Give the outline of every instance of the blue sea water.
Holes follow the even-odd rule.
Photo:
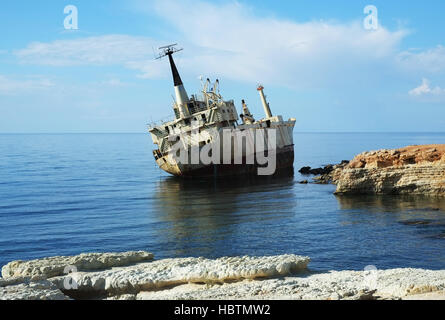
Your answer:
[[[0,134],[0,267],[11,260],[39,258],[56,255],[70,255],[88,252],[146,250],[154,253],[157,258],[194,256],[213,257],[241,255],[273,255],[291,253],[310,256],[312,260],[310,267],[315,270],[363,269],[366,265],[374,265],[378,268],[413,267],[436,269],[445,269],[445,199],[422,197],[376,196],[338,197],[332,195],[335,187],[331,185],[298,184],[304,178],[296,171],[305,164],[314,167],[351,158],[362,151],[416,144],[445,143],[445,134],[433,133],[295,133],[295,177],[218,182],[202,180],[185,181],[169,176],[158,169],[152,156],[153,147],[149,134]]]

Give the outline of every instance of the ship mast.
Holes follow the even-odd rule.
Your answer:
[[[264,88],[260,83],[257,88],[258,92],[259,92],[260,96],[264,111],[266,115],[266,118],[271,118],[272,116],[272,115],[269,104],[266,100],[266,95],[265,97],[263,90]]]
[[[177,52],[184,49],[179,49],[173,48],[178,44],[172,44],[166,46],[160,47],[161,52],[156,59],[159,59],[163,57],[168,56],[173,78],[176,100],[176,105],[178,109],[180,117],[181,118],[187,117],[189,114],[187,106],[189,99],[181,78],[178,71],[174,61],[172,55]]]

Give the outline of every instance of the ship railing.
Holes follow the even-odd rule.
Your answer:
[[[148,122],[147,124],[148,130],[150,130],[156,127],[158,127],[167,122],[173,121],[175,118],[174,116],[170,115],[171,116],[164,117],[164,118],[153,121]]]
[[[203,111],[208,110],[207,105],[203,104],[202,106],[196,105],[191,108],[190,109],[190,113],[193,114]]]

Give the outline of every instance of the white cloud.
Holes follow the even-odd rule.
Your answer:
[[[433,88],[431,88],[429,79],[423,78],[422,80],[422,84],[419,86],[409,91],[409,95],[417,97],[424,96],[436,96],[445,95],[445,89],[443,89],[437,86]]]
[[[181,1],[157,1],[153,7],[146,10],[153,10],[177,29],[187,42],[182,64],[190,72],[196,70],[195,74],[204,74],[211,72],[229,78],[253,82],[260,81],[268,83],[305,85],[312,81],[321,83],[326,80],[332,82],[344,73],[355,72],[362,67],[367,69],[370,64],[377,63],[381,64],[383,60],[396,54],[400,42],[406,33],[403,31],[390,32],[382,26],[376,31],[365,31],[360,20],[348,23],[343,23],[316,21],[302,23],[275,18],[255,16],[249,8],[236,2],[222,5],[199,2],[190,3]],[[183,15],[188,19],[176,19]]]
[[[427,72],[431,73],[444,72],[445,70],[445,47],[439,45],[437,47],[423,51],[417,52],[409,51],[405,51],[400,53],[397,58],[398,63],[406,70],[415,71]]]
[[[73,40],[59,40],[47,43],[39,42],[32,43],[25,48],[14,52],[20,62],[25,64],[42,65],[57,67],[88,65],[98,66],[115,65],[121,65],[127,68],[137,70],[142,72],[141,76],[149,78],[158,77],[165,74],[168,70],[163,64],[155,63],[154,58],[153,49],[159,47],[162,42],[146,37],[138,37],[126,35],[113,34],[109,35],[81,38]]]
[[[33,76],[23,77],[21,79],[17,79],[0,75],[0,95],[11,95],[27,93],[36,92],[49,89],[54,87],[56,85],[50,80],[45,78]]]
[[[302,23],[269,17],[259,17],[252,14],[250,8],[238,3],[216,4],[194,1],[192,6],[189,2],[169,1],[159,1],[147,8],[153,15],[153,11],[172,26],[179,38],[170,41],[179,41],[187,49],[176,58],[182,72],[195,76],[199,74],[210,74],[242,81],[294,85],[310,85],[311,80],[316,86],[325,81],[334,82],[346,72],[356,72],[360,68],[366,68],[373,63],[385,63],[385,59],[395,55],[400,42],[405,34],[404,30],[392,32],[382,27],[375,31],[364,30],[361,20],[348,23],[325,22],[317,21]],[[152,48],[166,43],[147,38],[124,35],[109,35],[71,40],[61,40],[48,43],[37,42],[15,52],[21,62],[54,66],[89,65],[120,65],[140,72],[139,76],[149,78],[157,77],[168,74],[168,64],[153,60]],[[183,16],[187,19],[176,19]]]
[[[255,16],[252,9],[237,2],[226,4],[216,4],[194,1],[192,6],[189,1],[159,0],[152,4],[144,7],[148,14],[154,12],[175,27],[185,41],[184,45],[187,49],[180,58],[181,67],[195,74],[207,74],[208,72],[231,79],[287,85],[300,88],[309,86],[313,87],[343,85],[347,82],[351,84],[359,82],[370,84],[374,81],[383,81],[382,72],[400,75],[400,66],[404,72],[411,72],[411,76],[418,76],[410,71],[434,72],[445,71],[445,48],[441,46],[423,51],[400,51],[402,41],[409,32],[405,29],[390,31],[381,25],[377,31],[364,30],[361,18],[351,22],[319,21],[301,22],[269,17],[261,17]],[[187,19],[176,19],[180,16],[187,16]]]
[[[133,60],[138,60],[152,56],[152,46],[157,43],[149,38],[124,35],[106,35],[104,36],[89,37],[72,40],[58,40],[50,43],[36,42],[32,43],[24,49],[15,52],[16,56],[24,63],[37,64],[52,66],[102,65],[109,65],[126,63]]]
[[[169,76],[168,63],[153,60],[153,49],[172,41],[179,41],[186,50],[175,56],[181,73],[196,76],[200,74],[247,82],[284,85],[299,88],[332,86],[358,83],[357,80],[369,83],[381,79],[380,71],[397,72],[397,65],[405,71],[437,72],[445,69],[445,48],[441,46],[422,52],[400,51],[400,45],[407,32],[402,30],[391,31],[381,26],[375,31],[364,30],[361,19],[346,23],[327,21],[298,22],[272,17],[258,17],[248,6],[237,3],[218,4],[194,1],[192,6],[188,1],[163,0],[148,4],[144,2],[140,9],[144,9],[150,14],[155,14],[172,26],[176,39],[162,41],[151,38],[117,34],[56,41],[47,43],[35,42],[14,53],[22,63],[53,66],[67,66],[90,65],[96,66],[117,65],[134,70],[143,78],[156,78]],[[183,16],[188,19],[176,19]]]

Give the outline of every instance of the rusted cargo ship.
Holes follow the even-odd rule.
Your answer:
[[[149,125],[149,130],[153,141],[158,147],[153,153],[156,162],[161,169],[173,175],[185,177],[218,176],[226,176],[248,174],[269,175],[284,171],[292,172],[294,157],[293,130],[295,123],[295,118],[284,121],[281,115],[273,116],[261,84],[257,88],[265,114],[264,118],[255,121],[244,100],[242,100],[242,112],[239,117],[233,100],[224,100],[220,94],[218,79],[212,85],[209,79],[202,84],[202,96],[193,95],[188,96],[174,61],[173,54],[183,49],[175,49],[175,44],[159,48],[163,51],[158,58],[168,57],[173,77],[175,96],[175,100],[173,104],[174,119],[170,121]]]

